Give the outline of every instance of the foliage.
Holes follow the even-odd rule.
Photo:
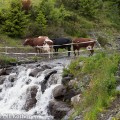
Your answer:
[[[28,3],[25,3],[25,5],[28,4],[28,8],[26,14],[23,10],[24,6],[21,2],[20,0],[8,0],[10,1],[4,0],[0,5],[0,31],[4,34],[6,34],[14,38],[19,37],[32,37],[40,35],[45,35],[55,37],[64,37],[68,36],[77,37],[91,37],[90,33],[91,31],[95,31],[96,32],[96,37],[99,38],[103,45],[104,47],[104,43],[108,42],[114,39],[106,39],[108,40],[107,42],[105,37],[104,39],[104,35],[100,37],[97,33],[98,32],[102,32],[105,34],[111,31],[110,37],[114,37],[114,34],[117,35],[119,34],[120,26],[120,4],[119,0],[113,1],[115,0],[61,0],[40,0],[42,1],[36,0],[32,1],[28,0]],[[107,30],[103,32],[104,28],[105,29]]]
[[[115,96],[115,87],[116,85],[115,74],[117,70],[118,64],[120,60],[120,55],[118,54],[116,54],[108,55],[104,53],[100,53],[90,58],[85,58],[83,57],[76,60],[71,63],[68,70],[66,71],[72,73],[74,76],[79,75],[81,75],[78,77],[80,82],[82,77],[81,74],[82,73],[83,75],[87,74],[91,76],[91,80],[88,87],[83,92],[83,96],[80,104],[75,107],[75,111],[76,111],[75,115],[77,114],[81,114],[82,111],[85,111],[83,115],[84,116],[84,120],[96,120],[97,118],[98,113],[102,111],[104,108],[108,106]],[[83,66],[82,68],[78,70],[78,68],[76,71],[76,65],[78,66],[81,61],[83,62]]]
[[[21,4],[18,0],[18,2],[14,1],[11,3],[11,6],[5,17],[5,21],[3,23],[2,27],[2,31],[6,33],[8,36],[15,37],[20,37],[24,34],[27,23],[28,22],[27,17],[24,12],[24,11],[21,10]]]

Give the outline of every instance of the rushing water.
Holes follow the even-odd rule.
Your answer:
[[[0,93],[0,120],[16,120],[17,117],[17,120],[25,119],[26,120],[32,119],[33,120],[53,120],[53,117],[48,114],[48,105],[50,100],[53,99],[52,95],[52,91],[57,85],[61,84],[62,74],[63,68],[67,66],[70,62],[70,61],[71,60],[63,58],[65,59],[53,60],[52,60],[48,62],[43,62],[39,63],[39,68],[44,65],[47,65],[52,68],[50,69],[46,69],[40,72],[35,76],[37,77],[33,77],[29,75],[34,68],[35,70],[37,63],[30,66],[34,66],[33,67],[29,67],[30,65],[26,65],[17,66],[15,71],[10,74],[11,75],[6,76],[4,83],[0,85],[1,92]],[[36,102],[35,106],[34,106],[30,109],[26,111],[24,108],[27,100],[30,94],[28,90],[33,87],[37,89],[36,97],[35,95]],[[50,76],[47,82],[45,91],[43,93],[41,90],[41,84],[44,80],[46,75],[51,71],[55,71],[53,70],[57,71],[57,72]],[[15,76],[15,80],[11,82],[10,79],[11,76]]]

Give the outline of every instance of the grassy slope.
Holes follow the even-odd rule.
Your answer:
[[[97,117],[98,113],[102,112],[110,103],[114,98],[116,94],[115,89],[115,85],[116,83],[115,78],[115,74],[117,70],[118,66],[118,62],[120,59],[120,55],[118,54],[113,54],[109,56],[107,54],[104,53],[98,54],[92,57],[87,58],[85,57],[80,58],[75,61],[73,61],[69,67],[69,70],[67,70],[75,76],[79,76],[78,79],[79,83],[80,82],[82,77],[81,75],[83,74],[83,75],[87,74],[91,76],[91,80],[89,84],[89,87],[83,91],[83,97],[81,101],[82,101],[79,105],[75,106],[75,111],[76,111],[74,115],[81,114],[81,112],[85,110],[84,115],[83,113],[84,119],[85,120],[97,120]],[[84,62],[84,66],[78,70],[76,72],[76,65],[77,67],[82,60]],[[80,89],[79,87],[78,85],[78,89]],[[72,120],[74,118],[70,119]]]

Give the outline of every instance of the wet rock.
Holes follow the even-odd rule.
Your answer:
[[[43,65],[42,67],[41,65],[42,70],[49,69],[51,69],[51,67],[47,65]]]
[[[6,73],[6,69],[1,69],[0,72],[0,76],[5,75],[10,75]]]
[[[8,74],[12,73],[13,67],[8,67],[10,68],[6,68],[6,75],[10,75]]]
[[[27,86],[32,80],[30,79],[28,79],[28,81],[26,81]]]
[[[60,85],[56,86],[53,90],[53,97],[56,99],[63,99],[64,96],[66,92],[66,89],[63,85]]]
[[[0,85],[3,84],[6,78],[5,76],[0,76]]]
[[[14,82],[15,81],[17,77],[16,74],[11,75],[9,76],[9,80],[10,82]]]
[[[25,109],[27,111],[31,109],[33,107],[34,107],[37,101],[36,99],[36,95],[38,90],[38,87],[36,86],[31,86],[33,87],[29,87],[26,92],[27,94],[27,96],[25,104],[23,109]]]
[[[48,70],[47,72],[46,70],[46,75],[42,83],[41,84],[41,88],[42,94],[45,90],[47,85],[47,82],[50,76],[53,74],[57,73],[57,71],[55,70]]]
[[[29,76],[36,77],[39,72],[43,70],[39,68],[36,68],[34,69],[30,72]]]
[[[54,116],[54,119],[57,120],[61,120],[71,109],[69,105],[61,101],[57,101],[53,100],[51,102],[50,100],[49,107],[49,111],[52,116]]]
[[[62,79],[62,84],[65,85],[73,78],[69,76],[65,77]]]
[[[64,100],[66,101],[70,101],[72,97],[73,97],[78,94],[79,94],[78,91],[77,91],[74,89],[70,89],[69,91],[68,89],[64,96]]]

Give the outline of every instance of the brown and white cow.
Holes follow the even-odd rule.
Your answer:
[[[36,53],[39,53],[45,51],[47,52],[50,53],[51,51],[49,51],[49,50],[52,50],[51,48],[52,48],[53,43],[52,40],[49,39],[47,36],[43,36],[43,37],[42,36],[36,37],[36,38],[28,38],[26,39],[23,44],[25,47],[27,45],[34,47],[36,51]],[[47,50],[45,48],[46,45],[48,46],[46,48],[48,48],[49,47],[49,50]],[[48,51],[49,51],[49,52]]]
[[[50,57],[51,52],[53,56],[53,41],[48,38],[46,38],[42,47],[42,52],[47,52],[49,56],[49,59]],[[36,48],[40,48],[41,50],[41,46],[38,46],[37,44]]]
[[[95,44],[95,40],[94,40],[90,38],[77,38],[73,40],[73,49],[75,57],[76,55],[76,51],[75,53],[76,49],[78,51],[78,55],[79,55],[79,51],[81,48],[85,48],[90,51],[90,55],[89,56],[93,55],[94,51],[93,48]]]

